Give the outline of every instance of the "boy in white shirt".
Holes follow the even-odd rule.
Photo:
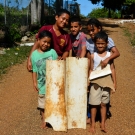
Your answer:
[[[112,81],[113,88],[116,89],[116,77],[114,65],[113,61],[111,61],[109,62],[111,71],[112,72],[111,77],[110,76],[110,75],[111,74],[96,78],[93,80],[91,80],[91,85],[92,85],[90,90],[89,99],[89,103],[91,106],[91,123],[90,132],[95,133],[95,119],[97,111],[97,108],[100,104],[101,108],[101,131],[106,132],[107,132],[106,127],[105,129],[106,113],[106,104],[110,101],[109,96],[110,98],[110,89],[111,91],[112,87],[110,87],[110,85]],[[90,76],[92,72],[97,69],[97,68],[101,63],[103,60],[111,56],[111,53],[107,51],[108,37],[106,33],[102,31],[101,31],[95,35],[94,40],[95,45],[98,51],[92,54],[91,55],[91,61]],[[109,76],[110,78],[110,82],[107,81],[102,81],[107,78],[108,81]]]

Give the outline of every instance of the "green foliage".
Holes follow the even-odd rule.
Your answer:
[[[127,28],[123,28],[124,34],[124,35],[128,37],[132,46],[135,46],[135,31],[134,33],[130,33],[130,32]]]
[[[107,14],[108,16],[107,12],[108,12],[106,9],[102,8],[95,8],[97,9],[93,9],[92,12],[87,15],[87,17],[92,18],[107,18]]]
[[[3,54],[0,54],[0,78],[1,76],[1,75],[6,73],[7,72],[7,68],[12,66],[13,65],[17,64],[17,63],[21,64],[25,59],[26,61],[27,56],[28,57],[31,47],[25,46],[21,47],[16,47],[4,49],[3,51],[7,53]]]
[[[12,43],[16,41],[20,41],[21,37],[20,29],[18,28],[20,28],[19,24],[15,23],[17,24],[12,24],[9,28],[9,33],[8,37],[9,39]]]
[[[91,13],[89,13],[87,17],[90,18],[107,18],[108,16],[108,10],[105,8],[95,8],[97,9],[93,9]],[[111,10],[111,14],[112,18],[120,18],[121,16],[120,11],[115,12]]]
[[[100,2],[101,2],[102,6],[105,6],[103,7],[107,8],[111,9],[115,11],[116,10],[120,10],[122,5],[125,1],[126,0],[89,0],[93,3],[91,4],[96,4]]]
[[[124,4],[129,5],[133,4],[134,2],[135,4],[135,0],[125,0]]]

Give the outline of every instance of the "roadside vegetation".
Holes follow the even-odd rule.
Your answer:
[[[10,67],[16,64],[20,64],[26,60],[29,54],[31,47],[27,46],[21,46],[23,47],[19,47],[5,48],[1,48],[0,51],[0,79],[1,79],[3,74],[7,73],[9,67]]]
[[[135,32],[131,32],[128,28],[123,28],[124,35],[128,37],[130,42],[132,46],[135,46]]]

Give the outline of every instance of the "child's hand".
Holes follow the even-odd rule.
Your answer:
[[[117,87],[116,83],[114,83],[114,86],[116,92]]]
[[[104,59],[106,60],[101,61],[100,65],[101,64],[102,69],[106,67],[109,62],[109,58]]]
[[[34,84],[34,89],[37,93],[39,91],[37,85],[38,84]]]

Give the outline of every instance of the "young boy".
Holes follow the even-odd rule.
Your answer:
[[[52,47],[57,53],[58,54],[58,58],[59,60],[66,59],[67,56],[68,58],[69,52],[72,48],[71,42],[69,34],[65,31],[62,29],[65,28],[68,24],[70,15],[69,11],[66,10],[66,9],[63,9],[59,10],[56,14],[55,19],[56,21],[54,25],[48,25],[41,27],[42,28],[38,31],[40,32],[44,30],[47,30],[51,32],[52,34],[52,38],[53,42]],[[27,63],[27,68],[30,72],[31,68],[31,65],[30,56],[33,51],[38,48],[38,43],[37,40],[31,50]],[[37,37],[35,38],[38,38],[38,34]]]
[[[91,54],[97,51],[96,45],[95,47],[94,44],[93,40],[95,35],[96,34],[101,31],[102,31],[102,25],[100,21],[94,18],[92,18],[87,22],[87,26],[88,32],[91,38],[89,40],[88,38],[87,47],[88,54],[87,52],[88,59],[90,55]],[[108,43],[107,50],[112,52],[112,55],[104,60],[103,62],[102,60],[101,66],[104,67],[108,64],[109,61],[114,59],[120,56],[120,54],[113,41],[109,36],[108,39]]]
[[[45,95],[46,87],[45,89],[46,76],[45,78],[46,72],[46,60],[56,60],[58,56],[57,55],[56,51],[54,49],[50,49],[51,44],[52,40],[52,34],[48,31],[46,30],[44,31],[39,32],[37,41],[39,45],[37,50],[36,48],[36,50],[32,52],[31,59],[33,72],[32,75],[33,80],[34,90],[38,92],[38,107],[37,109],[41,110],[40,111],[42,122],[41,128],[46,128],[46,125],[44,117],[44,111]]]
[[[114,65],[113,61],[110,61],[109,64],[110,64],[110,68],[112,73],[112,81],[110,75],[100,76],[94,80],[91,80],[91,87],[89,97],[89,103],[91,106],[91,123],[90,132],[95,133],[95,120],[97,109],[97,108],[100,104],[101,108],[101,131],[106,132],[107,132],[105,125],[106,117],[106,104],[109,102],[110,92],[111,89],[116,89],[116,78]],[[94,70],[97,70],[97,68],[101,63],[102,61],[106,59],[112,55],[111,53],[107,51],[108,37],[106,33],[102,31],[101,31],[95,35],[93,40],[95,44],[97,51],[92,54],[91,55],[91,60],[90,77]],[[108,79],[110,76],[110,82]],[[105,81],[105,80],[107,77],[107,81]],[[112,82],[112,86],[111,84]],[[104,82],[103,80],[104,79]]]
[[[98,32],[102,31],[103,27],[102,29],[102,25],[100,21],[95,18],[91,18],[87,23],[88,34],[89,34],[91,38],[87,40],[86,49],[87,47],[87,56],[90,61],[90,57],[91,57],[90,55],[97,51],[97,49],[95,45],[94,46],[94,41],[93,41],[95,36]],[[101,62],[102,69],[103,68],[107,66],[105,65],[107,65],[109,61],[113,60],[118,57],[120,56],[120,54],[116,46],[115,45],[113,40],[109,37],[108,38],[108,43],[107,50],[112,52],[112,55]],[[110,110],[109,112],[110,103],[106,106],[108,106],[107,109],[107,117],[110,117]],[[87,123],[90,123],[90,117],[87,121]]]
[[[82,32],[81,31],[82,27],[80,18],[78,17],[73,17],[72,19],[71,17],[70,28],[71,34],[70,34],[72,46],[72,55],[73,57],[77,57],[80,58],[85,57],[86,53],[86,35]]]

